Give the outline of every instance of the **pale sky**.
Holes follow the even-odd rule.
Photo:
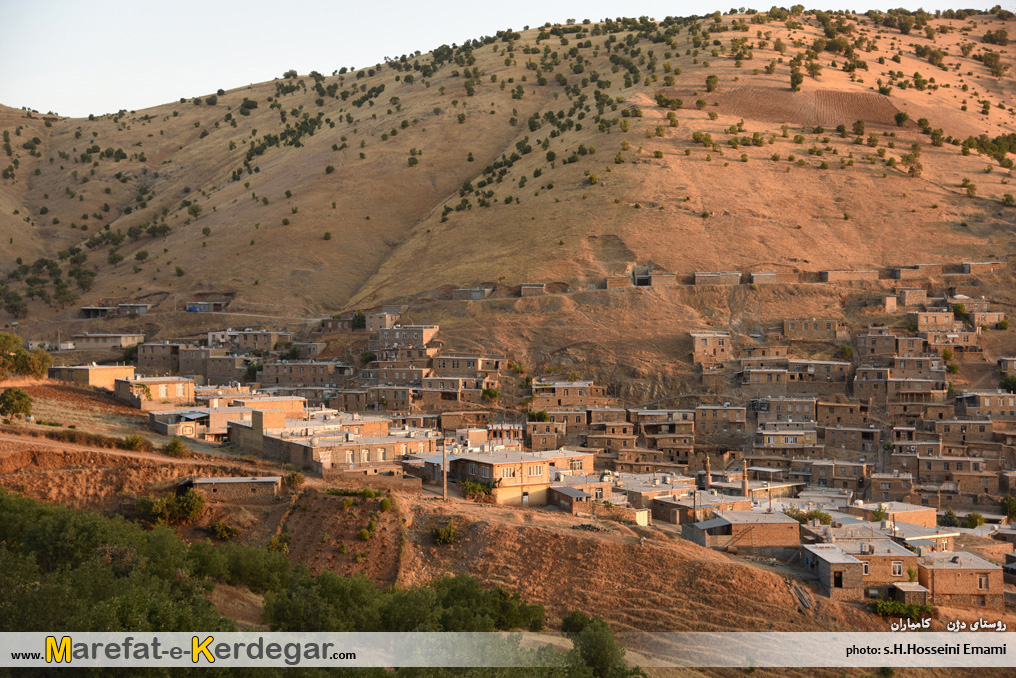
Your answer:
[[[569,18],[598,20],[607,17],[647,15],[659,20],[668,15],[706,14],[718,9],[726,12],[734,5],[713,0],[664,2],[659,0],[541,2],[526,0],[484,2],[455,0],[359,2],[237,0],[233,2],[182,0],[166,3],[144,1],[0,0],[0,104],[77,117],[138,109],[272,79],[293,67],[303,75],[314,69],[326,75],[343,66],[360,68],[381,62],[385,56],[395,57],[493,34],[498,30],[562,22]],[[896,1],[861,5],[838,2],[800,3],[811,9],[885,9],[902,6]],[[989,8],[997,2],[977,3],[964,0],[954,5],[939,0],[905,7],[932,10],[964,7]],[[772,4],[746,5],[765,12]],[[1011,9],[1012,0],[1000,2]]]

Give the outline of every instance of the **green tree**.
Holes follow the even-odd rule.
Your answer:
[[[1010,520],[1016,519],[1016,497],[1008,493],[1002,498],[1000,503],[1002,509]]]
[[[906,123],[910,116],[906,112],[902,112],[902,111],[895,114],[895,120],[896,126],[901,127]]]
[[[985,523],[985,518],[979,513],[974,512],[967,515],[964,521],[964,527],[972,529],[980,526]]]
[[[597,678],[606,678],[628,670],[624,662],[625,650],[615,640],[609,627],[602,619],[594,618],[573,639],[574,648],[584,664],[589,667]]]
[[[1002,378],[1000,382],[1000,388],[1007,391],[1011,393],[1016,393],[1016,375],[1009,375]]]
[[[0,394],[0,416],[14,418],[30,416],[32,410],[33,400],[26,391],[20,388],[9,388]]]
[[[799,70],[795,69],[791,71],[791,88],[793,92],[797,92],[801,90],[801,86],[804,80],[803,74]]]
[[[959,521],[957,516],[953,509],[949,507],[940,522],[942,526],[949,527],[959,527]]]
[[[715,75],[709,75],[706,79],[705,83],[707,92],[713,92],[717,89],[718,83],[718,77]]]

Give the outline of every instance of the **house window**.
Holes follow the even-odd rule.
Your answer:
[[[489,478],[490,476],[490,467],[486,466],[482,466],[484,467],[481,467],[481,474],[480,474],[482,478]]]
[[[542,465],[530,465],[528,468],[528,475],[531,477],[538,477],[543,475],[543,469]]]
[[[377,449],[377,453],[376,460],[379,461],[384,461],[385,459],[385,451],[382,447]]]
[[[988,574],[978,574],[978,590],[988,590]]]
[[[569,469],[575,471],[579,471],[583,469],[583,464],[581,460],[571,460],[569,463]]]
[[[501,478],[503,479],[514,478],[516,475],[516,469],[513,467],[503,467],[501,470]]]
[[[892,576],[898,577],[903,575],[903,565],[902,561],[892,561]]]
[[[869,574],[869,562],[865,561],[862,561],[863,567],[863,576],[868,576]]]
[[[159,397],[164,398],[168,397],[168,385],[163,384],[160,385],[158,390],[159,392]]]
[[[360,452],[360,459],[361,463],[368,463],[370,460],[370,455],[369,450],[365,449]]]
[[[467,466],[467,471],[469,475],[475,475],[475,464],[470,462]]]

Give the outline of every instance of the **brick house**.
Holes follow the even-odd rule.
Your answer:
[[[1011,420],[1016,419],[1016,394],[1006,392],[999,389],[994,391],[963,391],[956,398],[956,411],[959,416],[975,419]]]
[[[565,407],[593,407],[612,403],[613,399],[608,396],[606,387],[597,385],[591,381],[541,381],[533,382],[532,389],[533,395],[532,408],[536,410]]]
[[[834,318],[804,318],[802,319],[788,319],[783,321],[783,334],[787,339],[803,341],[830,341],[836,339],[840,326],[839,320]]]
[[[191,487],[210,501],[238,501],[242,502],[261,501],[273,501],[280,497],[282,490],[282,479],[278,475],[268,477],[226,477],[200,478],[182,483],[181,488]]]
[[[972,554],[964,552],[936,552],[919,557],[917,563],[919,583],[930,591],[929,601],[932,605],[984,607],[1001,612],[1004,611],[1004,582],[1001,568]]]
[[[528,421],[527,426],[527,438],[531,449],[535,451],[556,450],[566,443],[567,425],[563,423]]]
[[[79,350],[122,350],[142,343],[146,340],[143,334],[86,333],[85,333],[79,333],[72,336],[74,347]]]
[[[180,373],[179,351],[187,345],[167,342],[152,342],[144,343],[139,346],[137,356],[139,373],[150,376],[170,375]]]
[[[115,390],[115,381],[119,379],[128,380],[133,378],[135,374],[135,366],[127,365],[86,365],[82,366],[58,366],[50,367],[48,371],[48,377],[52,379],[71,382],[80,386],[105,389],[111,391]]]
[[[796,549],[800,544],[800,525],[797,520],[780,512],[746,511],[715,511],[714,517],[709,520],[682,525],[682,537],[704,547],[716,549],[725,549],[733,547],[739,550],[778,549]]]
[[[537,452],[497,451],[460,454],[448,458],[449,476],[461,481],[470,481],[490,485],[496,503],[516,506],[545,505],[551,482],[551,468],[565,469],[575,473],[593,474],[593,454],[579,451],[559,450]]]
[[[729,332],[689,332],[692,343],[692,359],[694,364],[702,364],[707,365],[725,362],[732,357],[733,344]]]
[[[137,377],[132,379],[115,379],[114,384],[114,393],[116,398],[131,406],[145,411],[177,408],[181,405],[194,403],[194,380],[178,377]]]

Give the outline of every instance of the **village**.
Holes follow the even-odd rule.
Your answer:
[[[119,401],[146,414],[152,432],[256,456],[326,481],[360,482],[537,511],[547,511],[670,530],[674,537],[726,553],[771,560],[817,580],[821,593],[838,600],[890,599],[906,603],[1005,609],[1005,587],[1016,582],[1016,394],[999,388],[957,389],[951,381],[958,362],[985,367],[996,384],[1016,374],[1016,346],[1003,355],[987,355],[984,338],[1009,326],[1005,315],[984,298],[965,295],[959,285],[937,289],[926,280],[944,271],[909,267],[894,271],[888,292],[868,301],[897,320],[851,332],[839,317],[788,317],[769,331],[751,336],[713,326],[687,332],[690,354],[674,357],[694,365],[701,389],[670,404],[625,405],[609,386],[569,374],[529,375],[508,356],[446,349],[437,324],[402,324],[403,305],[340,313],[299,331],[265,327],[214,330],[197,337],[155,340],[140,333],[84,332],[66,342],[26,341],[27,348],[50,347],[60,359],[49,371],[49,378],[107,392]],[[273,498],[284,490],[280,477],[190,479],[187,484],[214,500]],[[81,307],[81,318],[138,317],[154,312],[147,304],[123,303]],[[637,272],[607,280],[602,289],[676,284],[671,277]],[[767,284],[764,275],[698,274],[691,285]],[[358,337],[361,354],[327,359],[328,335]],[[129,355],[132,362],[74,364],[73,355],[83,349]],[[1000,262],[970,262],[958,267],[965,280],[1003,270]],[[491,296],[492,287],[456,289],[452,297],[479,302]],[[192,313],[222,312],[229,301],[189,301]],[[877,272],[822,272],[823,283],[832,284]],[[551,294],[542,284],[520,286],[520,296]]]

